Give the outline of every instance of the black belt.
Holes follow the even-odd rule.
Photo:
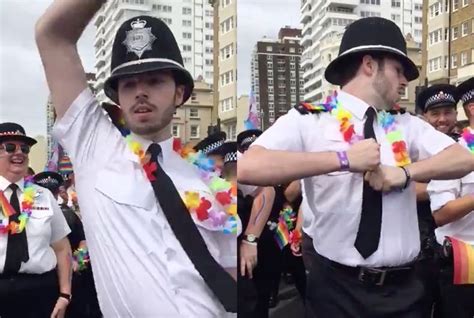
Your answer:
[[[57,275],[57,273],[56,268],[52,270],[44,273],[39,274],[25,273],[10,273],[8,274],[0,273],[0,280],[22,279],[25,278],[36,278],[45,277],[53,275]]]
[[[368,267],[363,267],[359,266],[355,267],[347,266],[330,260],[318,254],[319,257],[322,262],[339,271],[351,276],[355,277],[364,284],[369,285],[383,286],[384,284],[397,283],[408,278],[412,275],[414,268],[414,262],[409,263],[401,266],[391,267],[382,267],[378,268]]]

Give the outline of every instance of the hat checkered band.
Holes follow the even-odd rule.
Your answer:
[[[218,141],[213,143],[207,146],[203,149],[203,153],[207,154],[212,151],[218,148],[224,144],[224,140],[220,140]]]
[[[431,106],[437,104],[444,102],[450,102],[454,104],[456,104],[456,101],[453,95],[451,94],[445,93],[441,91],[441,92],[438,93],[428,98],[425,104],[425,109],[426,109]]]
[[[52,178],[49,176],[46,178],[44,178],[36,181],[38,182],[35,182],[43,186],[46,185],[50,184],[55,186],[59,185],[59,181],[56,179]]]
[[[472,90],[469,90],[465,93],[462,95],[461,100],[463,104],[473,99],[474,99],[474,89],[470,89]]]
[[[237,152],[231,152],[226,154],[224,159],[224,163],[235,162],[237,162]]]
[[[242,146],[253,143],[257,138],[258,137],[254,135],[243,139],[241,143],[241,147]]]
[[[20,131],[18,130],[16,131],[10,131],[4,132],[0,132],[0,136],[25,136],[25,137],[27,136]]]

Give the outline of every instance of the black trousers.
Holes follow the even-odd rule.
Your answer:
[[[432,258],[427,258],[417,261],[415,267],[416,273],[422,282],[424,286],[425,291],[424,296],[422,302],[422,318],[438,318],[442,317],[441,313],[442,307],[440,296],[439,281],[439,263],[436,259]]]
[[[98,318],[102,317],[98,301],[91,268],[90,267],[80,272],[74,273],[72,280],[72,293],[73,297],[71,302],[68,306],[66,314],[66,318]]]
[[[474,284],[460,285],[453,285],[453,269],[452,262],[446,261],[440,265],[439,282],[442,316],[446,318],[450,318],[454,317],[459,318],[470,318],[474,317]]]
[[[294,256],[291,251],[290,245],[289,244],[283,249],[282,254],[284,271],[291,274],[295,282],[295,286],[303,300],[305,299],[306,287],[306,275],[303,260],[301,256]]]
[[[5,277],[0,274],[0,318],[49,318],[53,310],[59,295],[57,273],[56,269],[51,271],[40,275],[30,274],[17,274],[10,277]]]
[[[309,271],[307,282],[306,313],[307,318],[317,317],[322,318],[331,317],[344,318],[348,317],[359,318],[421,318],[421,302],[424,290],[423,286],[414,271],[408,272],[403,279],[387,282],[381,286],[367,284],[359,281],[358,277],[333,266],[329,260],[319,254],[311,255],[311,267]]]

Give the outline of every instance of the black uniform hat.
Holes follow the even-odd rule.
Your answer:
[[[356,54],[361,53],[381,52],[389,54],[400,61],[404,68],[405,76],[408,81],[418,78],[419,74],[417,66],[407,56],[406,41],[398,26],[392,21],[379,17],[370,17],[357,20],[348,26],[343,35],[339,51],[338,57],[331,62],[327,67],[325,73],[325,77],[327,81],[338,86],[342,84],[341,71],[346,67],[346,63]]]
[[[445,107],[450,106],[455,108],[457,104],[458,100],[456,89],[455,85],[445,84],[435,84],[421,91],[418,95],[416,99],[416,106],[424,112],[426,112],[429,110],[440,107]]]
[[[138,16],[124,22],[117,31],[113,45],[111,63],[111,75],[104,84],[104,92],[111,100],[118,104],[117,81],[121,77],[153,71],[166,70],[174,71],[176,83],[186,86],[183,99],[183,103],[190,97],[194,84],[191,74],[184,68],[181,53],[177,43],[171,31],[168,27],[162,20],[148,16]]]
[[[248,148],[262,133],[262,131],[258,129],[251,129],[242,132],[238,134],[237,138],[238,150],[241,152],[243,152],[248,149]]]
[[[218,148],[223,145],[226,139],[226,135],[225,132],[217,132],[215,133],[210,135],[201,141],[195,146],[194,145],[194,150],[198,151],[201,150],[205,155],[219,154]]]
[[[474,102],[474,77],[471,77],[471,78],[465,81],[457,87],[457,93],[461,102],[465,105],[470,102]]]
[[[24,128],[20,125],[15,123],[7,122],[3,122],[5,123],[0,123],[0,142],[9,141],[21,141],[31,146],[37,143],[38,142],[34,139],[30,137],[26,136],[26,134]]]
[[[64,182],[64,180],[61,175],[55,172],[54,172],[47,171],[36,174],[33,178],[33,182],[36,184],[48,189],[53,193],[59,190],[59,188]]]
[[[216,150],[220,154],[224,157],[224,164],[233,162],[237,162],[237,142],[226,142]]]

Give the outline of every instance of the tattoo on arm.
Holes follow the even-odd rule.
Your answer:
[[[260,216],[260,215],[264,208],[266,203],[264,202],[266,202],[265,198],[265,194],[262,194],[261,206],[260,207],[258,211],[254,220],[253,224],[254,226],[257,222]]]

